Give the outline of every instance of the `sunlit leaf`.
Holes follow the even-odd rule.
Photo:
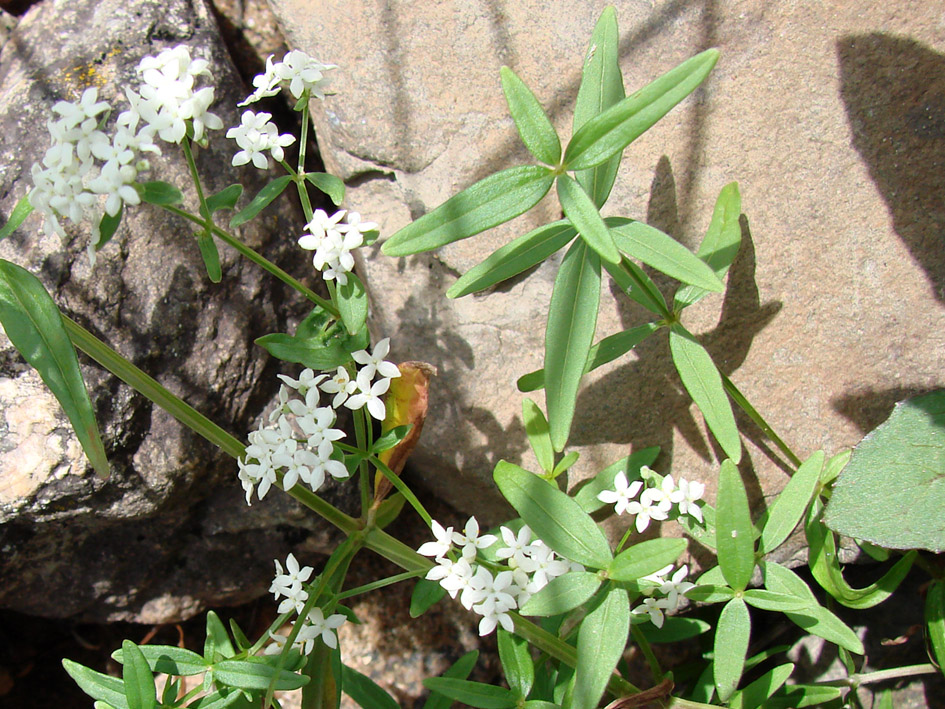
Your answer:
[[[744,601],[739,598],[734,598],[725,605],[720,615],[716,629],[714,648],[714,682],[719,698],[724,702],[732,696],[737,688],[742,674],[749,642],[751,626],[749,612]]]
[[[517,75],[506,66],[500,68],[502,87],[513,119],[523,142],[528,150],[540,161],[552,166],[556,166],[561,156],[561,145],[557,134],[541,105],[531,91]]]
[[[744,590],[750,582],[755,566],[753,530],[747,496],[743,482],[737,468],[731,460],[725,460],[720,467],[716,512],[716,536],[719,566],[727,583],[736,590]]]
[[[576,671],[571,708],[576,709],[592,709],[598,705],[612,673],[621,657],[626,646],[630,623],[630,613],[627,592],[621,588],[615,587],[610,589],[605,599],[591,612],[582,621],[578,634]]]

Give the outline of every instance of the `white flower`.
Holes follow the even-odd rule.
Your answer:
[[[418,550],[418,553],[425,556],[430,556],[439,559],[445,557],[452,548],[453,527],[444,528],[438,521],[432,519],[431,528],[436,541],[424,543]]]
[[[658,507],[661,510],[668,513],[674,503],[678,502],[681,498],[676,489],[672,475],[667,475],[663,478],[660,486],[646,489],[641,496],[641,502],[645,505]]]
[[[513,585],[513,574],[511,570],[498,573],[494,578],[486,571],[483,577],[488,579],[479,592],[480,598],[478,603],[474,605],[471,609],[483,616],[479,626],[479,636],[485,636],[492,632],[497,624],[501,624],[503,628],[509,632],[514,632],[514,625],[508,611],[517,608],[517,602],[511,591],[517,592],[518,588]]]
[[[288,386],[298,391],[301,396],[305,397],[310,388],[317,386],[319,382],[326,378],[326,375],[315,375],[313,369],[307,368],[300,373],[298,380],[292,378],[282,374],[278,374],[277,377]]]
[[[701,508],[696,502],[701,499],[705,489],[705,485],[697,481],[688,481],[685,479],[680,479],[678,488],[679,498],[677,502],[680,514],[688,514],[701,523],[703,520],[703,516]]]
[[[277,95],[279,92],[279,78],[275,71],[272,54],[267,59],[265,73],[254,76],[253,85],[257,88],[254,92],[242,102],[237,105],[241,107],[257,101],[262,98]]]
[[[498,539],[494,535],[488,534],[480,536],[479,532],[480,530],[478,522],[474,516],[470,517],[465,526],[462,534],[455,532],[453,534],[453,542],[462,548],[462,554],[464,558],[471,559],[475,557],[479,549],[485,549],[492,545]]]
[[[632,501],[628,504],[626,510],[628,514],[636,515],[635,526],[638,532],[642,533],[648,526],[651,519],[659,521],[666,520],[668,516],[667,510],[663,509],[658,505],[655,505],[646,500],[644,492],[640,502]]]
[[[366,233],[377,229],[379,224],[372,222],[361,222],[361,215],[357,212],[350,212],[347,217],[345,227],[345,231],[350,232],[357,232],[363,236]]]
[[[319,606],[311,609],[306,618],[307,622],[312,627],[312,633],[316,638],[319,634],[322,640],[328,647],[333,649],[337,647],[337,638],[335,631],[345,623],[346,619],[344,615],[340,614],[333,614],[326,619],[323,611]]]
[[[662,627],[664,620],[664,611],[669,607],[666,599],[656,599],[648,597],[643,600],[643,605],[637,607],[631,610],[631,613],[637,615],[648,614],[652,623],[658,628]]]
[[[519,568],[524,565],[528,565],[530,559],[529,555],[530,551],[531,529],[525,524],[519,531],[517,535],[509,528],[502,526],[500,530],[505,547],[497,550],[495,554],[498,559],[508,559],[510,567],[515,568]]]
[[[306,250],[317,250],[330,233],[341,234],[338,225],[346,214],[346,210],[340,210],[329,216],[323,209],[316,209],[310,222],[305,225],[308,232],[299,238],[298,242],[300,247]]]
[[[356,380],[358,392],[345,400],[344,405],[352,410],[356,410],[366,406],[371,416],[378,420],[383,421],[386,416],[386,408],[382,397],[388,390],[390,386],[390,379],[381,379],[371,384],[369,378],[359,373]]]
[[[280,161],[284,159],[284,148],[292,144],[295,140],[294,136],[287,134],[279,135],[276,126],[270,123],[271,114],[263,112],[257,114],[252,111],[245,111],[241,118],[241,125],[229,129],[225,137],[234,139],[241,149],[234,156],[231,163],[235,166],[242,165],[252,161],[255,167],[268,170],[269,162],[265,154],[268,150],[275,160]]]
[[[473,574],[472,566],[467,559],[463,558],[455,562],[448,558],[436,558],[437,565],[431,568],[425,576],[427,580],[437,581],[449,594],[451,598],[455,598],[458,593],[470,587]]]
[[[278,613],[286,613],[294,607],[297,613],[301,611],[308,596],[308,592],[303,589],[303,583],[308,582],[314,569],[310,566],[300,567],[294,556],[291,552],[286,559],[286,573],[278,560],[274,560],[276,573],[269,590],[277,600],[282,596],[287,596],[279,605]]]
[[[605,490],[598,494],[598,499],[603,502],[615,505],[615,513],[619,515],[624,513],[628,508],[632,500],[639,492],[643,485],[641,481],[637,480],[632,483],[628,483],[625,471],[620,471],[616,476],[614,480],[615,490]]]
[[[688,572],[688,565],[683,565],[674,573],[670,580],[664,580],[658,589],[660,593],[666,595],[667,607],[668,610],[675,610],[678,605],[679,597],[695,586],[695,584],[684,580]]]
[[[297,423],[307,437],[306,443],[310,447],[316,449],[321,457],[325,459],[330,458],[333,451],[333,442],[346,436],[343,430],[332,428],[336,420],[336,414],[333,408],[327,407],[319,407],[297,418]],[[309,391],[309,398],[314,394],[317,398],[316,388]]]
[[[337,67],[319,62],[301,50],[293,50],[285,55],[282,62],[274,66],[274,71],[280,80],[289,82],[289,90],[296,99],[300,98],[305,91],[309,91],[316,98],[325,98],[320,86],[324,81],[323,72]]]
[[[350,375],[345,367],[339,366],[335,375],[319,385],[322,392],[335,395],[332,403],[332,407],[337,408],[344,403],[345,400],[358,389],[358,382],[351,380]]]
[[[364,349],[351,354],[356,363],[363,365],[358,374],[372,379],[376,373],[385,378],[394,378],[402,376],[396,364],[384,360],[390,350],[390,338],[384,338],[377,342],[370,354]]]

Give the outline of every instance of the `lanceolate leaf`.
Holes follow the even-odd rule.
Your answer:
[[[736,464],[741,460],[741,443],[731,406],[725,392],[719,372],[707,351],[681,325],[675,324],[670,329],[670,348],[675,366],[685,387],[702,413],[706,423],[727,456]]]
[[[585,57],[581,83],[575,105],[572,134],[576,133],[584,124],[626,97],[619,62],[619,37],[614,7],[607,7],[603,11],[592,35],[589,48]],[[622,158],[619,154],[599,166],[576,172],[577,180],[598,207],[606,203]]]
[[[720,470],[716,512],[716,537],[719,565],[727,583],[736,590],[744,590],[750,581],[755,567],[753,530],[747,496],[742,480],[737,468],[730,459],[722,462]]]
[[[219,283],[222,279],[222,275],[218,250],[215,242],[212,236],[206,233],[197,234],[197,240],[198,246],[205,264],[210,281],[214,283]]]
[[[568,440],[579,386],[594,337],[600,296],[600,260],[596,253],[588,248],[584,241],[577,240],[565,255],[555,281],[546,327],[544,368],[545,372],[547,410],[552,442],[557,451],[562,451]]]
[[[595,568],[606,568],[613,557],[608,542],[594,521],[572,498],[547,481],[519,467],[505,461],[499,461],[494,472],[494,479],[503,495],[535,534],[559,554],[570,560]]]
[[[225,188],[207,198],[206,203],[208,210],[212,213],[224,209],[233,209],[242,193],[243,189],[242,185],[236,183]]]
[[[612,265],[619,265],[621,258],[615,240],[596,207],[582,187],[576,182],[566,175],[560,175],[557,181],[557,193],[563,210],[565,214],[578,231],[582,239],[600,256],[603,261]]]
[[[232,217],[229,224],[230,228],[234,228],[248,222],[256,216],[277,197],[281,194],[291,181],[292,177],[289,175],[284,175],[273,180],[261,189],[259,193],[252,200],[249,205]]]
[[[532,449],[540,466],[545,473],[550,473],[554,467],[554,452],[551,442],[549,429],[547,421],[539,406],[530,399],[526,398],[523,402],[523,424]]]
[[[617,581],[634,581],[654,573],[667,566],[676,562],[679,557],[685,550],[687,545],[686,540],[679,538],[663,538],[645,541],[634,545],[619,554],[613,561],[608,569],[608,576]]]
[[[529,598],[520,611],[522,615],[547,617],[559,615],[577,607],[591,598],[601,585],[601,581],[596,573],[573,571],[555,578]]]
[[[625,294],[640,305],[658,316],[663,317],[669,312],[664,299],[659,290],[649,277],[638,265],[628,258],[624,256],[619,267],[603,264],[608,273]]]
[[[937,553],[945,550],[945,462],[945,390],[914,397],[898,404],[887,421],[865,437],[856,447],[849,463],[839,476],[826,512],[825,523],[835,532],[893,549],[926,549]]]
[[[626,645],[630,623],[629,601],[626,590],[615,587],[610,590],[602,603],[584,618],[578,634],[576,676],[571,707],[575,709],[592,709],[597,706],[613,671],[621,657]]]
[[[423,685],[432,691],[437,692],[465,705],[482,709],[504,709],[514,707],[517,701],[517,695],[507,688],[443,676],[423,679]]]
[[[717,200],[710,225],[697,253],[700,259],[712,268],[719,280],[724,278],[739,249],[741,238],[741,226],[739,221],[741,213],[741,202],[737,183],[732,182],[723,188]],[[707,291],[694,286],[686,286],[678,291],[675,296],[675,307],[677,311],[686,306],[693,304],[706,295]]]
[[[32,212],[33,208],[29,201],[29,195],[27,194],[20,198],[15,207],[8,220],[0,230],[0,240],[4,239],[14,232]]]
[[[369,707],[373,709],[399,709],[399,705],[387,692],[368,677],[346,665],[342,666],[342,684],[344,692],[362,707]]]
[[[143,202],[162,206],[177,204],[183,202],[183,194],[173,185],[169,183],[160,181],[152,181],[134,185]]]
[[[431,250],[479,233],[510,220],[526,211],[539,202],[549,190],[554,179],[553,171],[541,166],[520,166],[501,171],[478,182],[451,198],[429,213],[398,231],[383,244],[382,251],[389,256],[399,257]]]
[[[769,508],[768,515],[760,540],[760,553],[765,554],[771,552],[784,542],[802,518],[815,493],[825,458],[823,451],[816,451],[794,473],[788,483]]]
[[[724,287],[721,281],[708,265],[676,240],[657,229],[641,222],[612,216],[604,221],[610,228],[615,245],[624,253],[684,283],[692,284],[708,291],[721,292]]]
[[[123,640],[122,647],[124,660],[122,676],[126,695],[129,705],[137,709],[152,709],[157,706],[156,689],[153,675],[145,658],[138,647],[129,640]]]
[[[497,634],[498,648],[501,662],[506,679],[511,689],[519,694],[522,698],[527,697],[534,682],[534,665],[529,650],[528,642],[501,628],[497,628]]]
[[[558,135],[537,99],[520,78],[507,66],[503,66],[500,71],[503,90],[512,116],[525,147],[540,161],[551,166],[556,166],[561,156],[561,146]]]
[[[450,667],[442,676],[448,678],[465,680],[469,675],[475,665],[478,655],[478,651],[474,650],[465,654]],[[430,696],[425,703],[423,709],[450,709],[453,705],[452,700],[441,694],[431,690]]]
[[[735,694],[730,700],[728,705],[730,709],[755,709],[766,706],[768,700],[786,681],[790,676],[794,668],[794,663],[787,663],[776,667]]]
[[[121,679],[92,670],[68,659],[64,659],[62,663],[65,670],[85,693],[96,700],[103,701],[115,709],[130,709],[125,692],[124,683]]]
[[[719,56],[718,50],[710,49],[688,60],[662,76],[647,86],[624,99],[583,125],[572,138],[566,149],[564,161],[568,170],[581,170],[599,165],[618,153],[653,125],[699,85],[712,69]]]
[[[252,657],[242,660],[224,660],[215,664],[213,668],[213,675],[216,682],[244,689],[266,690],[275,679],[275,690],[291,690],[300,688],[309,682],[309,678],[286,670],[277,670],[271,663],[279,661],[275,655],[268,658]]]
[[[312,184],[329,197],[336,206],[340,205],[344,199],[345,189],[343,181],[337,177],[326,173],[314,172],[316,173],[306,173],[305,178]]]
[[[80,371],[76,353],[63,325],[59,310],[39,280],[23,268],[4,260],[0,260],[0,323],[15,348],[36,370],[62,406],[90,462],[100,477],[107,478],[109,473],[108,463],[89,399]]]
[[[345,284],[338,287],[337,291],[339,311],[343,322],[350,335],[354,335],[362,330],[365,324],[368,312],[368,300],[364,286],[358,277],[354,273],[349,273]]]
[[[739,598],[732,598],[723,609],[717,625],[714,648],[714,678],[716,689],[720,699],[724,702],[736,691],[743,670],[750,636],[750,616],[745,602]]]
[[[945,674],[945,581],[939,579],[932,582],[927,594],[925,608],[925,621],[927,625],[929,643],[933,656],[941,671]]]
[[[455,298],[483,290],[514,276],[540,263],[563,247],[576,236],[577,232],[569,222],[562,220],[538,228],[514,240],[496,251],[482,262],[468,271],[447,290],[446,297]]]

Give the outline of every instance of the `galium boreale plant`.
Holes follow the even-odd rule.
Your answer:
[[[626,147],[699,86],[719,58],[715,49],[699,54],[627,97],[620,74],[616,15],[611,7],[602,13],[586,53],[570,142],[563,144],[536,98],[511,70],[502,68],[502,85],[520,136],[539,164],[510,168],[476,183],[384,241],[383,252],[398,257],[430,250],[499,225],[529,210],[554,186],[565,217],[513,240],[465,274],[448,291],[450,298],[478,292],[533,267],[565,247],[549,307],[543,369],[520,377],[521,392],[544,389],[547,411],[525,397],[522,418],[539,470],[501,461],[494,470],[495,484],[519,516],[490,531],[472,516],[460,531],[433,520],[399,474],[422,428],[432,367],[421,362],[389,363],[390,340],[369,341],[367,292],[355,272],[352,251],[378,238],[376,226],[354,211],[314,209],[307,186],[315,186],[340,206],[345,186],[334,176],[305,171],[309,100],[325,98],[325,74],[334,68],[295,50],[276,63],[271,56],[244,106],[288,90],[302,116],[298,164],[291,167],[284,158],[295,137],[278,133],[266,112],[247,109],[225,136],[237,142],[232,164],[268,169],[273,161],[285,170],[229,219],[228,229],[247,223],[293,183],[307,219],[299,244],[325,279],[330,298],[322,298],[244,244],[217,223],[218,212],[235,209],[243,190],[238,184],[205,196],[192,152],[223,125],[215,115],[209,65],[179,46],[140,61],[141,87],[125,90],[129,105],[106,133],[108,107],[91,88],[76,103],[60,102],[50,122],[51,148],[33,171],[35,188],[16,206],[0,236],[7,236],[37,210],[48,233],[62,233],[60,219],[91,223],[90,258],[114,236],[125,209],[148,203],[190,221],[211,282],[221,280],[217,241],[242,254],[309,300],[314,308],[293,333],[273,333],[257,340],[273,356],[302,368],[282,376],[276,408],[244,445],[63,314],[36,278],[11,262],[0,261],[0,321],[12,342],[42,376],[65,409],[95,470],[105,478],[109,467],[78,366],[75,346],[233,457],[248,505],[282,489],[346,535],[319,573],[292,556],[276,561],[271,591],[279,604],[277,621],[255,642],[209,611],[204,652],[124,642],[114,656],[123,666],[120,679],[65,660],[65,668],[100,708],[279,706],[275,691],[302,689],[302,707],[337,707],[344,692],[363,707],[397,707],[396,701],[370,679],[343,663],[337,630],[355,619],[347,599],[399,582],[416,581],[410,612],[419,615],[447,595],[478,615],[480,635],[495,633],[508,687],[469,682],[477,653],[466,654],[440,677],[427,679],[428,707],[448,707],[453,700],[475,707],[629,707],[775,707],[834,706],[856,701],[855,688],[879,680],[937,671],[932,664],[861,674],[863,644],[797,573],[768,559],[801,522],[809,542],[812,577],[837,604],[864,609],[887,599],[915,562],[933,573],[925,610],[932,657],[945,661],[945,590],[941,569],[914,550],[945,548],[940,523],[903,539],[861,521],[889,499],[863,501],[855,492],[856,475],[868,474],[896,449],[933,441],[931,459],[904,458],[941,477],[941,394],[898,408],[877,445],[860,445],[833,491],[851,453],[795,455],[680,321],[685,308],[724,288],[723,281],[740,245],[741,198],[735,182],[722,188],[705,237],[696,254],[641,220],[601,216]],[[655,471],[656,447],[632,452],[566,492],[562,477],[578,458],[566,448],[582,376],[624,355],[650,336],[666,336],[678,374],[726,457],[719,467],[716,505],[706,503],[701,482]],[[750,655],[751,609],[779,614],[837,647],[849,675],[840,681],[797,684],[792,663],[776,663],[777,647]],[[741,408],[796,468],[784,490],[754,519],[737,465],[743,450],[731,403]],[[878,546],[909,550],[868,588],[851,588],[842,577],[834,530],[856,535],[871,555],[890,555]],[[653,321],[594,341],[604,273],[630,298],[652,313]],[[179,144],[191,171],[200,213],[183,210],[181,191],[168,183],[139,181],[162,143]],[[652,647],[712,632],[712,649],[699,667],[666,672]],[[653,521],[678,524],[687,536],[716,554],[718,562],[690,581],[685,538],[635,539]],[[346,572],[364,548],[401,565],[403,574],[347,589]],[[431,529],[431,539],[415,551],[383,531],[407,502]],[[362,514],[352,518],[317,495],[325,481],[358,478]],[[637,645],[652,674],[651,687],[630,684],[623,659],[630,644]],[[611,508],[632,522],[614,547],[596,521]],[[715,624],[672,614],[684,601],[721,606]],[[640,264],[662,272],[681,283],[669,304]],[[355,441],[335,425],[339,407],[352,410]],[[202,675],[199,686],[184,692],[182,677]],[[154,673],[171,676],[158,697]],[[931,510],[945,509],[940,497],[931,494]]]

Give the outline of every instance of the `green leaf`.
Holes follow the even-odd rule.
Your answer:
[[[650,643],[673,643],[699,636],[710,630],[712,626],[703,619],[677,617],[665,617],[662,627],[658,628],[651,623],[644,623],[639,626],[639,630]]]
[[[716,536],[719,565],[727,583],[737,590],[744,590],[750,582],[755,566],[753,530],[747,496],[741,477],[734,463],[730,459],[722,462],[720,470],[716,512]]]
[[[553,579],[545,586],[530,597],[520,610],[521,615],[545,617],[560,615],[576,608],[591,598],[601,586],[601,580],[596,573],[573,571]]]
[[[554,467],[551,473],[551,477],[555,478],[562,474],[572,467],[576,463],[580,456],[580,454],[576,451],[570,451],[562,457]]]
[[[335,206],[339,206],[343,201],[345,193],[345,186],[343,181],[337,177],[326,173],[316,172],[314,173],[305,173],[305,179],[329,197]]]
[[[739,222],[741,211],[741,202],[737,183],[733,182],[723,188],[716,202],[713,216],[706,234],[696,254],[713,270],[720,281],[724,278],[739,249],[741,240],[741,226]],[[685,286],[676,293],[674,300],[674,310],[678,311],[696,302],[707,295],[707,291],[694,286]]]
[[[687,544],[685,539],[677,538],[660,538],[646,541],[633,545],[618,555],[606,570],[610,578],[617,581],[635,581],[645,576],[651,575],[668,565],[676,562],[680,556],[686,549]]]
[[[593,478],[584,483],[577,492],[572,493],[574,499],[587,513],[591,514],[606,504],[598,499],[599,492],[614,489],[614,480],[619,472],[624,472],[629,483],[640,478],[640,469],[653,463],[659,454],[660,449],[657,445],[635,451],[630,455],[611,464],[601,471]]]
[[[605,263],[619,266],[621,259],[614,237],[601,216],[596,206],[581,186],[565,174],[558,176],[557,185],[557,192],[562,209],[569,220],[578,231],[584,242],[598,254]]]
[[[399,704],[387,692],[368,677],[346,665],[342,665],[342,684],[344,693],[365,709],[399,709]]]
[[[655,228],[641,222],[618,217],[609,217],[605,221],[618,249],[630,257],[637,259],[659,271],[684,283],[692,284],[711,292],[721,292],[725,287],[709,266],[684,246],[670,236]]]
[[[539,166],[518,166],[489,176],[449,199],[438,207],[392,235],[382,246],[382,252],[389,256],[398,257],[428,251],[482,232],[512,219],[525,212],[540,201],[549,190],[554,179],[553,171]]]
[[[764,562],[765,584],[766,588],[775,592],[793,595],[808,601],[809,605],[804,611],[784,613],[790,620],[810,633],[834,643],[854,653],[862,655],[864,651],[862,643],[853,631],[831,612],[819,605],[815,596],[805,582],[793,572],[773,562]]]
[[[187,676],[199,674],[207,671],[209,664],[205,659],[198,654],[189,650],[172,646],[159,646],[145,645],[139,647],[139,651],[143,654],[151,670],[155,672],[178,676]],[[124,656],[122,650],[118,650],[112,653],[112,658],[120,664],[124,664]]]
[[[583,125],[573,136],[565,151],[564,162],[568,170],[580,170],[593,167],[622,152],[624,148],[647,130],[697,87],[706,77],[718,59],[718,50],[710,49],[688,60],[657,79],[642,89],[615,104]]]
[[[741,443],[735,419],[718,370],[705,348],[679,324],[673,324],[670,330],[670,349],[675,366],[685,387],[702,413],[706,423],[727,456],[736,464],[741,460]]]
[[[178,204],[183,201],[183,195],[180,190],[173,185],[162,181],[152,181],[143,183],[137,183],[135,187],[139,194],[142,201],[148,203],[163,206],[168,206]]]
[[[109,476],[109,466],[87,391],[84,384],[75,350],[64,328],[59,310],[39,280],[24,269],[10,262],[0,259],[0,323],[13,345],[26,361],[37,370],[44,382],[62,406],[91,464],[100,477],[104,479]]]
[[[423,679],[423,685],[429,689],[472,707],[484,709],[503,709],[514,707],[517,701],[516,696],[511,690],[496,686],[447,677],[435,677]]]
[[[623,257],[619,268],[608,264],[604,264],[608,273],[619,287],[626,295],[646,309],[663,318],[668,311],[664,298],[660,291],[649,277],[640,267],[627,257]]]
[[[932,655],[941,672],[945,673],[945,633],[945,581],[939,579],[932,582],[927,593],[925,608],[925,620],[928,631],[929,644],[932,650]]]
[[[11,213],[9,218],[0,231],[0,241],[11,235],[25,220],[33,211],[33,207],[29,201],[29,193],[20,198]]]
[[[222,279],[222,275],[217,247],[215,242],[212,236],[205,233],[197,234],[197,241],[200,252],[205,264],[210,281],[214,283],[219,283]]]
[[[556,552],[567,559],[595,568],[606,568],[613,558],[606,538],[588,514],[570,497],[545,480],[519,467],[505,461],[499,461],[494,472],[494,479],[503,495],[534,533]]]
[[[698,602],[709,603],[716,603],[730,601],[734,596],[734,590],[727,586],[712,584],[706,584],[700,582],[700,584],[686,591],[684,595],[691,600]]]
[[[157,706],[156,689],[153,675],[143,654],[136,644],[127,639],[122,642],[122,648],[124,660],[122,675],[126,697],[130,706],[136,709],[153,709]]]
[[[99,238],[94,247],[96,252],[102,249],[114,236],[121,221],[123,214],[123,203],[117,212],[114,216],[104,213],[99,224]]]
[[[400,443],[406,436],[412,428],[413,424],[405,424],[394,428],[387,431],[377,438],[374,441],[370,448],[371,452],[375,454],[379,453],[394,447]]]
[[[250,648],[254,644],[244,633],[234,618],[230,618],[228,623],[230,631],[236,643],[237,649],[241,651]]]
[[[750,636],[750,616],[745,602],[739,598],[733,598],[723,608],[717,624],[714,647],[714,679],[716,690],[721,701],[726,702],[736,690],[742,674]]]
[[[62,663],[65,670],[81,689],[92,698],[106,703],[115,709],[130,709],[125,693],[124,682],[120,679],[90,669],[68,659],[63,659]]]
[[[794,473],[788,483],[768,509],[768,517],[760,538],[759,549],[761,554],[770,553],[785,541],[804,515],[816,491],[825,457],[823,451],[817,451],[808,458]]]
[[[422,578],[418,579],[411,596],[409,613],[412,618],[416,618],[423,614],[446,595],[446,590],[439,583]]]
[[[658,330],[660,326],[656,323],[648,323],[604,338],[590,348],[583,372],[585,374],[618,358],[632,349],[650,335]],[[520,391],[528,392],[544,388],[544,369],[540,369],[518,378],[517,385]]]
[[[845,690],[839,687],[833,687],[818,685],[803,685],[799,684],[785,686],[765,703],[765,709],[800,709],[804,707],[819,707],[842,697]]]
[[[230,210],[234,209],[243,191],[243,186],[238,183],[228,186],[207,198],[206,203],[207,208],[211,214],[220,210]]]
[[[348,273],[346,283],[338,287],[337,292],[338,300],[337,305],[343,322],[350,335],[354,335],[361,331],[365,324],[368,312],[368,300],[363,283],[354,273]]]
[[[598,705],[612,673],[621,657],[626,646],[630,624],[629,600],[625,589],[615,587],[610,589],[602,603],[586,616],[582,622],[578,634],[576,672],[571,709],[592,709]]]
[[[822,524],[823,502],[817,497],[811,507],[805,526],[806,537],[808,542],[808,564],[815,579],[834,598],[844,606],[859,609],[870,608],[886,600],[896,589],[908,573],[917,554],[915,550],[909,552],[895,563],[878,581],[866,587],[857,589],[850,586],[844,578],[839,563],[839,555],[835,535]]]
[[[442,676],[447,678],[462,679],[466,679],[471,672],[478,658],[478,651],[474,650],[465,654],[456,661]],[[452,700],[444,695],[431,690],[431,694],[425,703],[423,709],[449,709],[452,705]]]
[[[273,356],[286,361],[298,363],[315,370],[332,370],[351,361],[351,353],[364,349],[369,345],[367,327],[355,336],[319,333],[313,335],[309,333],[310,328],[304,327],[306,320],[298,326],[296,337],[281,333],[276,333],[257,338],[256,343],[265,349]]]
[[[584,241],[578,240],[570,248],[563,259],[555,281],[546,327],[544,359],[546,402],[552,442],[555,450],[560,451],[565,447],[569,436],[578,390],[595,332],[600,296],[600,260],[596,253],[588,249]]]
[[[549,473],[554,469],[554,450],[551,442],[548,424],[543,413],[537,404],[530,399],[526,398],[522,401],[523,419],[526,435],[540,466],[544,472]]]
[[[559,138],[554,128],[536,97],[518,76],[506,66],[502,66],[500,70],[502,87],[507,101],[510,113],[515,123],[520,136],[527,149],[540,161],[555,167],[561,158],[561,146]]]
[[[527,641],[516,636],[500,627],[497,631],[497,640],[499,655],[505,677],[510,688],[522,698],[527,697],[534,683],[534,666]]]
[[[826,512],[825,524],[837,533],[861,539],[891,549],[925,549],[938,553],[945,550],[945,462],[945,391],[937,391],[898,403],[888,420],[865,437],[855,448],[851,460],[837,480]]]
[[[849,462],[853,452],[852,449],[843,451],[835,455],[828,460],[821,474],[820,481],[822,485],[828,485],[834,481]]]
[[[209,663],[214,663],[220,659],[233,657],[235,652],[225,627],[216,612],[211,610],[207,612],[206,621],[206,634],[204,648],[204,658]]]
[[[756,709],[763,706],[767,706],[767,700],[778,691],[790,676],[794,668],[794,663],[786,663],[772,669],[764,675],[733,695],[728,704],[729,709]]]
[[[497,250],[482,262],[468,271],[447,290],[447,297],[456,298],[480,291],[521,273],[539,264],[571,241],[577,233],[570,222],[562,220],[538,228],[516,239]]]
[[[223,690],[217,691],[205,696],[196,699],[187,705],[188,709],[224,709],[231,706],[237,706],[241,709],[248,709],[247,701],[240,690],[226,688]]]
[[[765,610],[779,612],[801,611],[809,605],[807,600],[785,593],[779,593],[762,589],[746,589],[743,598],[747,604]]]
[[[267,657],[251,657],[241,660],[224,660],[214,664],[213,671],[213,677],[216,682],[239,688],[253,690],[267,690],[275,677],[274,690],[292,690],[300,688],[309,682],[309,678],[286,670],[276,670],[272,663],[278,662],[278,654]]]
[[[231,218],[229,225],[231,229],[239,226],[253,219],[267,206],[284,191],[293,178],[289,175],[285,175],[274,179],[260,190],[259,192],[246,207]]]
[[[619,36],[614,7],[606,7],[602,13],[593,32],[583,66],[582,76],[574,111],[572,135],[589,121],[626,97],[619,62]],[[576,172],[577,180],[599,208],[605,203],[610,193],[622,156],[617,155],[601,165]]]

